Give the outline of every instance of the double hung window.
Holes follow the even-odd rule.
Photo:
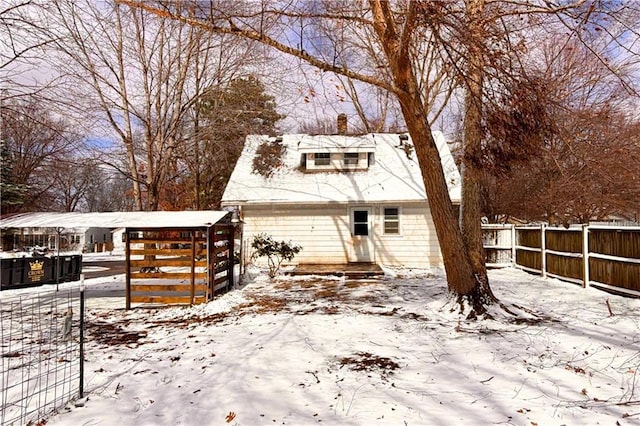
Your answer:
[[[399,220],[399,208],[384,208],[384,213],[383,224],[384,234],[389,235],[398,235],[400,230],[399,225],[400,225]]]
[[[359,161],[359,154],[357,153],[344,153],[343,156],[343,162],[345,166],[357,166]]]
[[[314,156],[314,162],[315,166],[326,166],[330,165],[330,161],[331,157],[330,158],[330,153],[315,153]]]

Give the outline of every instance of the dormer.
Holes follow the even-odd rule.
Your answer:
[[[304,172],[329,171],[361,171],[366,170],[375,162],[375,143],[372,135],[357,136],[335,135],[324,135],[314,136],[304,135],[298,144],[298,150],[301,154],[301,165]]]

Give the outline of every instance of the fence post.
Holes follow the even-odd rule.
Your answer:
[[[511,224],[511,230],[510,228],[511,238],[511,260],[512,266],[513,266],[517,265],[516,258],[516,235],[515,224]]]
[[[126,271],[125,282],[125,288],[126,300],[125,305],[127,310],[131,309],[131,239],[129,233],[129,228],[124,228],[125,242],[125,267]]]
[[[232,224],[227,225],[228,231],[228,240],[228,269],[227,273],[228,275],[227,290],[230,291],[234,286],[234,281],[235,257],[234,252],[235,248],[234,245],[235,241],[236,225]]]
[[[197,242],[196,241],[196,231],[192,229],[190,232],[191,240],[191,262],[190,269],[191,267],[190,276],[190,305],[195,305],[195,283],[196,257],[197,253],[196,246]]]
[[[211,301],[213,298],[213,287],[214,289],[213,281],[215,274],[212,268],[212,247],[213,243],[211,240],[211,234],[212,226],[208,226],[206,229],[206,246],[207,278],[207,301]]]
[[[64,229],[59,227],[55,229],[57,233],[56,248],[56,265],[55,269],[56,273],[56,291],[59,291],[60,275],[60,271],[61,267],[60,262],[60,252],[61,238],[61,234],[63,230]]]
[[[84,274],[80,274],[80,312],[79,335],[79,391],[78,393],[80,399],[84,397],[84,330],[85,325],[84,321],[85,309],[85,293]]]
[[[589,266],[589,225],[584,223],[582,231],[583,241],[582,243],[583,247],[583,287],[585,288],[589,286],[590,279]]]
[[[546,226],[543,222],[541,225],[541,269],[542,269],[541,273],[543,278],[547,278],[546,263]]]

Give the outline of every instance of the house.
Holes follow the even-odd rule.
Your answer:
[[[293,263],[339,263],[362,262],[401,267],[428,267],[441,265],[441,254],[426,198],[426,194],[411,139],[407,134],[325,135],[287,134],[277,138],[253,135],[247,137],[243,151],[223,195],[222,206],[236,211],[243,224],[243,247],[245,260],[251,255],[250,243],[254,235],[266,233],[278,240],[292,241],[302,246],[302,251],[294,258]],[[435,132],[434,136],[440,152],[452,202],[460,204],[460,176],[442,132]]]
[[[66,252],[89,252],[110,251],[112,245],[111,229],[99,227],[78,227],[59,229],[55,227],[26,227],[22,228],[16,228],[3,232],[3,242],[2,246],[4,250],[19,250],[34,251],[44,250],[54,252],[59,250]]]
[[[126,250],[126,237],[125,239],[126,232],[126,228],[120,227],[112,230],[113,252],[115,254],[124,254]],[[143,248],[143,244],[135,244],[132,246],[138,249]]]

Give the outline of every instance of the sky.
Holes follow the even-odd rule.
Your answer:
[[[283,133],[299,133],[300,126],[320,120],[334,120],[339,113],[344,112],[352,117],[350,126],[353,130],[359,125],[353,104],[347,96],[341,81],[333,74],[320,71],[294,58],[271,51],[267,51],[271,60],[267,66],[262,62],[256,65],[249,64],[244,71],[256,73],[265,83],[268,92],[275,97],[279,112],[286,116],[278,125]],[[68,61],[59,59],[56,66],[51,65],[51,58],[58,55],[53,52],[40,49],[30,52],[29,56],[13,63],[0,74],[0,84],[9,94],[20,93],[49,85],[60,77],[60,70],[55,67],[69,71],[65,65]],[[109,128],[105,118],[97,117],[85,117],[84,120],[90,122],[89,127],[88,143],[99,148],[111,146],[109,140],[116,137]],[[0,66],[11,58],[13,54],[5,44],[0,43]],[[20,27],[13,27],[12,32],[18,41],[22,41],[27,44],[30,40],[19,32]],[[28,6],[17,10],[27,14],[34,14]],[[129,82],[138,72],[133,70],[127,76]],[[50,95],[45,90],[41,96],[61,97],[55,94]],[[364,106],[375,108],[375,101]],[[17,0],[9,0],[15,4]],[[373,115],[373,111],[368,112]]]
[[[124,289],[124,275],[85,280],[88,298],[85,380],[86,398],[76,405],[71,404],[47,420],[47,425],[282,425],[373,425],[489,425],[640,425],[640,299],[626,298],[552,279],[546,279],[511,268],[490,271],[491,286],[501,301],[519,314],[516,320],[495,309],[496,321],[465,322],[452,312],[442,271],[387,269],[383,280],[346,281],[338,277],[292,276],[280,275],[271,281],[263,269],[249,268],[241,286],[207,304],[185,307],[124,309],[123,297],[90,297],[100,290]],[[100,255],[89,255],[84,261],[98,260]]]

